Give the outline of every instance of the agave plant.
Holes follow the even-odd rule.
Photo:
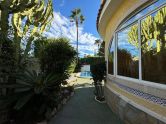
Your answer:
[[[17,76],[17,81],[16,85],[13,86],[14,91],[13,95],[7,96],[5,100],[4,101],[6,105],[8,105],[12,106],[13,110],[14,113],[11,113],[13,119],[17,121],[17,123],[24,123],[25,124],[25,122],[33,124],[34,123],[37,121],[39,121],[48,117],[47,114],[52,112],[53,108],[55,108],[59,100],[59,93],[57,90],[59,89],[56,83],[57,83],[59,77],[51,74],[47,75],[46,75],[42,73],[37,73],[36,71],[32,71],[26,70],[25,73],[19,74]]]

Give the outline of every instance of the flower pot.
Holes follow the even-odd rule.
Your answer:
[[[105,98],[104,97],[100,98],[96,96],[95,95],[95,100],[100,103],[106,103]]]
[[[99,80],[95,85],[95,100],[101,103],[105,103],[104,92],[103,90],[103,86],[101,82]]]

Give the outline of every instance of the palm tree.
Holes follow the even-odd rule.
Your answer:
[[[82,24],[83,23],[85,19],[83,15],[81,14],[81,10],[78,8],[74,9],[72,12],[71,10],[71,15],[70,16],[71,22],[74,22],[76,26],[77,36],[77,40],[76,38],[77,44],[77,64],[78,62],[78,30],[79,24]]]

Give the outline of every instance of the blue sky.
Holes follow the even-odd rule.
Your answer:
[[[71,44],[75,47],[76,41],[76,34],[75,25],[71,23],[69,17],[71,13],[72,10],[76,8],[80,8],[82,12],[82,13],[85,17],[85,21],[83,25],[80,26],[79,31],[79,52],[81,57],[83,57],[85,53],[86,55],[89,54],[93,55],[96,50],[97,50],[97,46],[94,45],[95,39],[99,39],[99,35],[96,28],[96,23],[97,15],[100,4],[100,0],[53,0],[54,6],[54,19],[51,26],[50,31],[49,31],[45,33],[47,37],[55,37],[64,36],[70,39]]]
[[[80,8],[82,12],[82,13],[85,17],[86,21],[85,19],[84,26],[84,31],[94,34],[96,37],[100,37],[99,36],[96,29],[96,22],[99,6],[100,8],[100,1],[102,0],[54,0],[54,11],[60,12],[60,13],[66,17],[69,17],[71,13],[72,10],[76,8]]]

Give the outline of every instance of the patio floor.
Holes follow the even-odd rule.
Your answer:
[[[58,114],[51,120],[49,124],[122,124],[118,117],[116,117],[107,105],[108,104],[101,104],[95,101],[93,93],[94,87],[91,86],[92,80],[86,79],[78,79],[75,85],[75,94],[68,102]]]

